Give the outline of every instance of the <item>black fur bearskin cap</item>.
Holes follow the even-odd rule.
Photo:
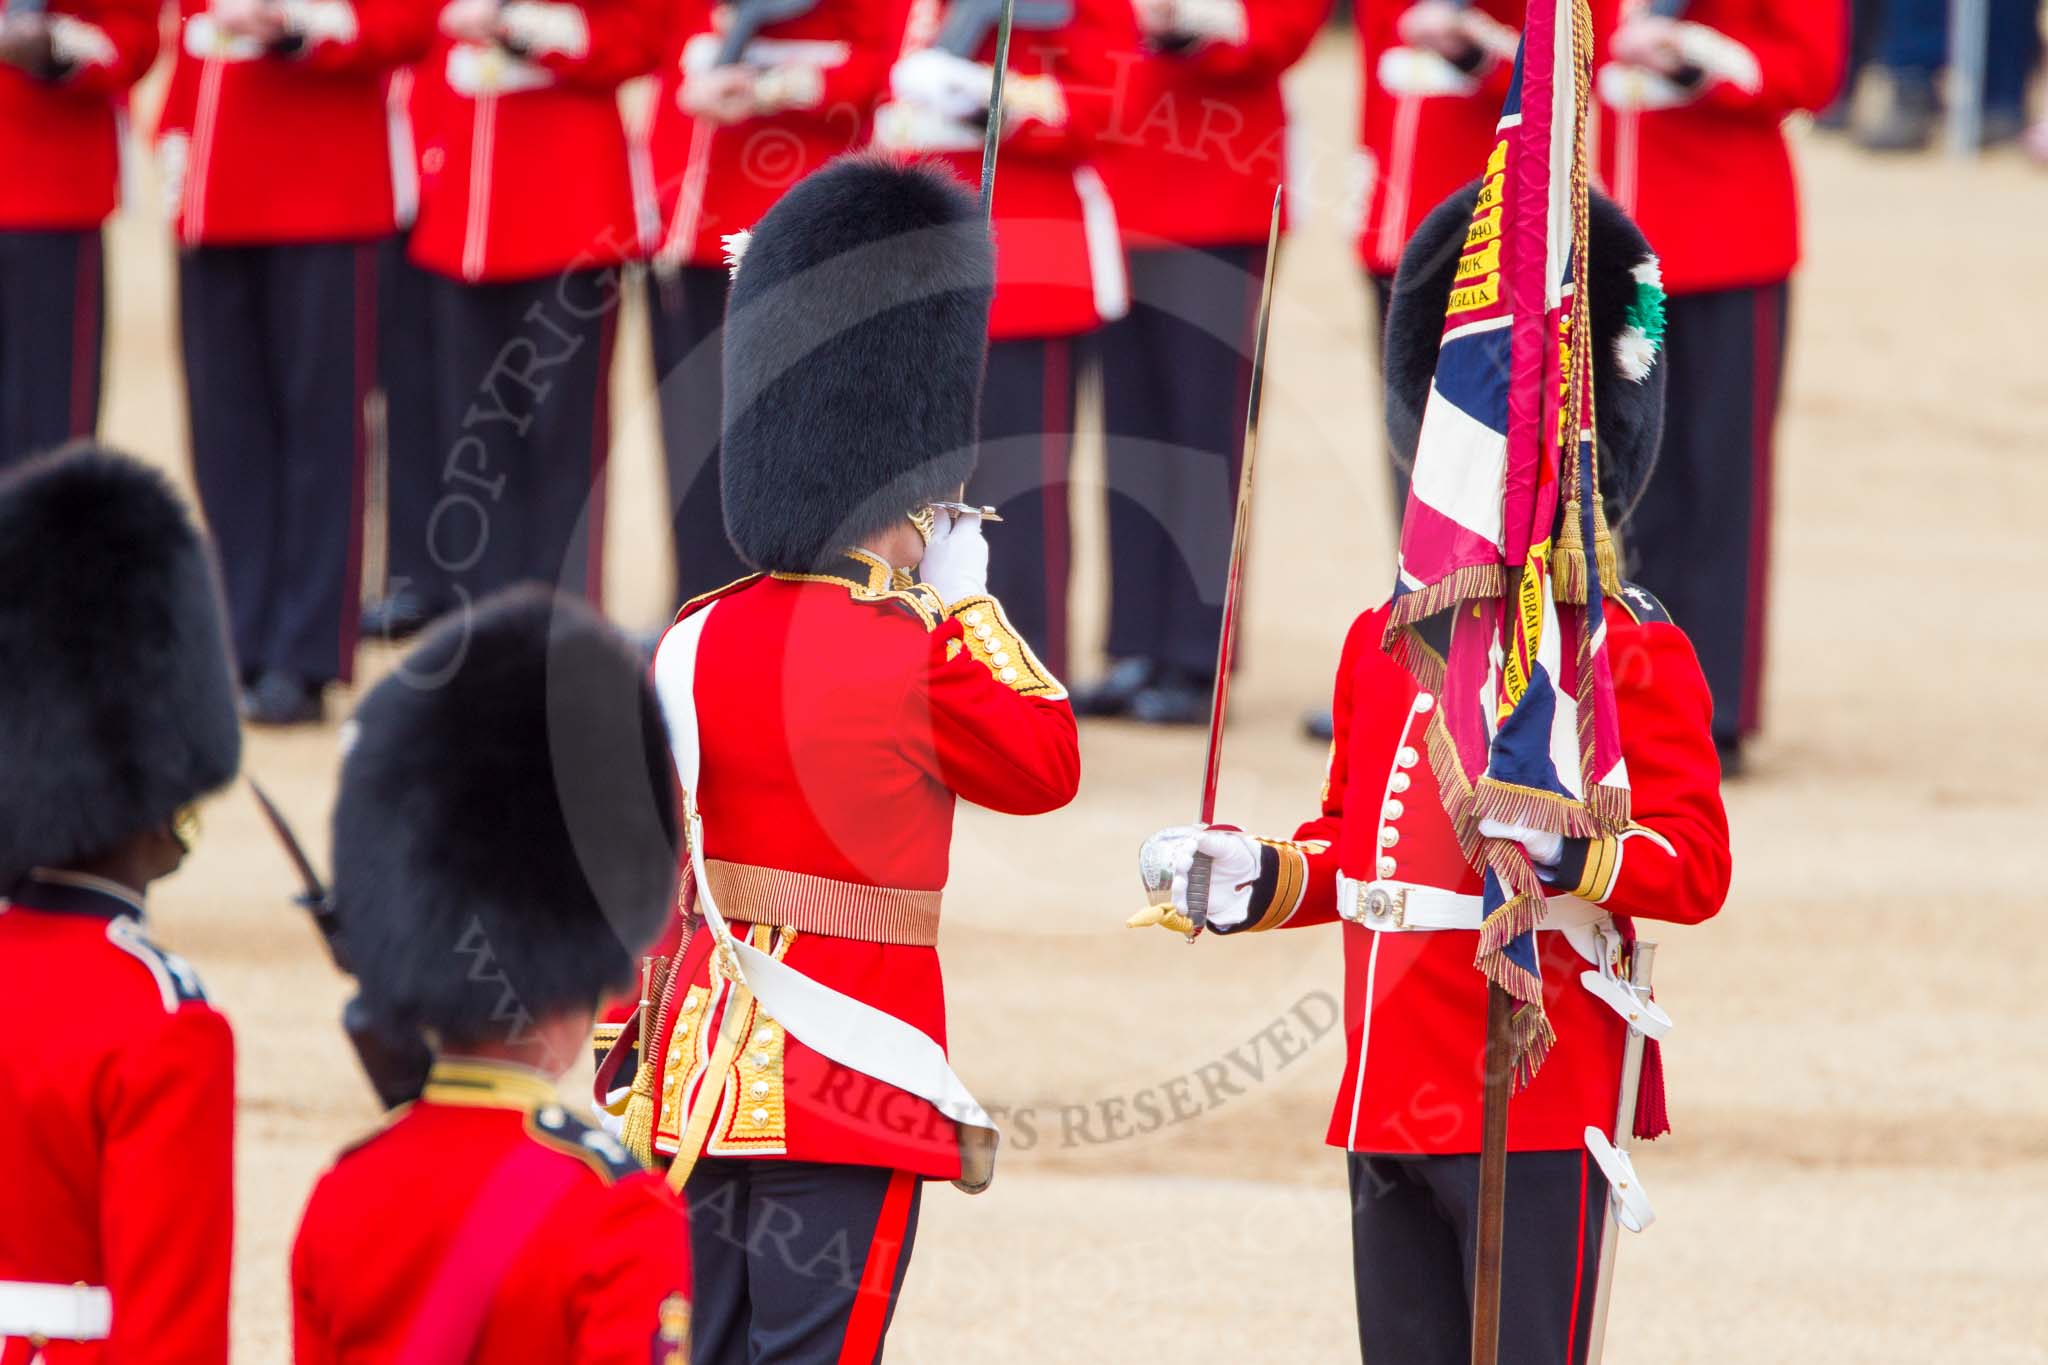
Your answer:
[[[645,668],[625,639],[583,603],[532,586],[503,591],[432,631],[397,670],[369,693],[356,712],[334,820],[334,895],[341,936],[369,1009],[397,1026],[426,1028],[445,1044],[516,1040],[526,1024],[565,1009],[589,1007],[632,982],[636,957],[665,924],[677,871],[675,802],[666,731]]]
[[[106,853],[130,836],[169,821],[180,807],[228,783],[238,771],[241,743],[235,683],[215,573],[207,545],[182,502],[162,476],[128,456],[94,446],[78,446],[26,462],[0,477],[0,674],[8,694],[0,710],[0,770],[6,782],[0,801],[0,892],[34,865],[66,865]]]
[[[1624,515],[1635,506],[1653,471],[1662,434],[1667,370],[1661,353],[1662,297],[1656,257],[1640,230],[1612,200],[1595,189],[1590,207],[1591,319],[1598,365],[1594,385],[1602,491],[1610,506]],[[1394,456],[1404,469],[1412,469],[1457,267],[1477,201],[1478,180],[1445,198],[1425,219],[1403,253],[1387,312],[1384,363],[1386,425]],[[1647,293],[1655,302],[1638,302]]]
[[[927,500],[952,498],[975,469],[980,388],[994,275],[990,239],[974,197],[943,168],[854,154],[836,160],[797,183],[754,228],[735,267],[724,335],[723,508],[728,535],[742,559],[761,570],[803,572],[816,568],[839,550],[895,523]]]

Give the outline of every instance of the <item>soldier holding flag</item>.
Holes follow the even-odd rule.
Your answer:
[[[1635,987],[1634,916],[1696,923],[1720,910],[1731,867],[1705,686],[1687,640],[1646,592],[1616,583],[1601,494],[1628,508],[1648,475],[1662,422],[1661,303],[1655,260],[1638,230],[1606,199],[1584,195],[1583,163],[1550,165],[1551,127],[1576,109],[1566,55],[1585,53],[1540,24],[1540,81],[1503,127],[1484,179],[1433,210],[1402,257],[1387,341],[1388,434],[1396,454],[1416,460],[1395,597],[1352,624],[1334,687],[1335,735],[1318,814],[1285,839],[1259,838],[1223,824],[1161,830],[1142,850],[1148,885],[1170,888],[1170,901],[1133,921],[1228,934],[1344,922],[1348,1058],[1327,1138],[1348,1153],[1361,1351],[1368,1362],[1440,1363],[1499,1359],[1574,1365],[1594,1349],[1610,1171],[1627,1172],[1623,1145],[1664,1129],[1660,1071],[1644,1063],[1641,1106],[1617,1121],[1629,1029],[1663,1017]],[[1542,434],[1584,429],[1570,445]]]

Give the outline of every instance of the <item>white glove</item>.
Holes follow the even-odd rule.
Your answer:
[[[982,532],[982,517],[977,513],[950,513],[934,509],[933,533],[919,566],[920,580],[930,587],[948,607],[970,597],[987,595],[989,549]]]
[[[924,48],[903,57],[891,70],[891,90],[897,99],[929,107],[955,120],[984,121],[992,96],[993,68],[937,49]]]
[[[1249,918],[1251,895],[1262,865],[1258,841],[1237,830],[1177,825],[1160,831],[1147,840],[1140,853],[1141,876],[1154,894],[1170,888],[1170,906],[1185,925],[1227,933],[1243,927]],[[1197,854],[1207,854],[1212,860],[1206,918],[1197,918],[1188,905],[1188,878]]]
[[[598,1109],[596,1116],[597,1123],[604,1132],[617,1141],[624,1141],[624,1110],[631,1093],[630,1087],[621,1087],[611,1090],[606,1096],[606,1103]]]
[[[1511,840],[1521,843],[1539,869],[1554,870],[1560,861],[1563,850],[1563,836],[1555,832],[1541,831],[1493,819],[1482,819],[1479,823],[1479,832],[1483,837]]]

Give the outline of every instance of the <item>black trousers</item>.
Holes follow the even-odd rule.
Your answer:
[[[96,432],[101,396],[104,319],[104,261],[101,231],[97,228],[81,231],[0,231],[0,469],[23,457]]]
[[[258,246],[202,246],[185,251],[180,258],[180,316],[195,476],[221,564],[234,645],[245,675],[280,669],[315,683],[350,676],[356,639],[366,445],[363,402],[375,376],[376,247],[369,243],[314,243]]]
[[[684,1188],[692,1233],[692,1365],[829,1365],[844,1361],[880,1361],[886,1332],[911,1258],[921,1198],[921,1179],[904,1171],[794,1161],[704,1158]]]
[[[1129,255],[1131,311],[1098,334],[1104,397],[1111,580],[1108,651],[1113,658],[1142,657],[1202,676],[1213,675],[1227,576],[1258,302],[1266,255],[1264,245],[1134,250]]]
[[[460,600],[474,598],[516,582],[538,581],[601,604],[606,470],[609,448],[609,381],[621,279],[617,269],[583,269],[531,280],[471,283],[435,276],[432,305],[441,435],[440,492],[429,518],[428,550]]]
[[[379,383],[385,397],[385,490],[387,591],[410,590],[432,607],[452,607],[455,598],[445,568],[437,562],[430,545],[429,527],[442,490],[441,464],[450,443],[439,436],[433,321],[434,276],[407,259],[408,235],[398,233],[379,246]]]
[[[665,467],[672,518],[678,602],[721,587],[748,572],[727,538],[722,512],[719,458],[722,404],[721,340],[730,275],[723,267],[683,266],[671,280],[648,271],[647,304],[658,393]]]
[[[1471,1357],[1471,1292],[1477,1227],[1478,1155],[1378,1156],[1353,1153],[1346,1155],[1352,1202],[1354,1264],[1361,1356],[1366,1365],[1467,1365]],[[1585,1358],[1607,1194],[1606,1180],[1585,1151],[1510,1153],[1507,1164],[1499,1361],[1504,1365],[1576,1365]]]
[[[1005,521],[986,532],[991,544],[990,587],[1017,628],[1056,676],[1067,673],[1068,591],[1072,552],[1068,496],[1076,391],[1074,338],[996,340],[990,347],[981,408],[981,446],[978,470],[970,485],[968,501],[997,507]]]
[[[1692,640],[1714,699],[1714,738],[1725,747],[1758,730],[1767,615],[1773,468],[1773,438],[1783,372],[1788,287],[1778,285],[1670,297],[1665,361],[1669,366],[1667,412],[1658,464],[1639,505],[1623,529],[1630,576],[1658,596]]]

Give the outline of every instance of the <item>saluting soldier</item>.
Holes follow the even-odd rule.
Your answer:
[[[0,1031],[8,1039],[0,1097],[0,1362],[73,1361],[226,1361],[233,1206],[234,1044],[227,1020],[210,1005],[191,966],[152,942],[144,908],[150,884],[178,870],[197,830],[192,803],[234,778],[241,750],[235,685],[211,556],[182,504],[158,474],[122,456],[89,447],[27,461],[0,479],[0,642],[9,692],[0,727]]]
[[[993,202],[998,278],[979,427],[986,454],[969,500],[998,507],[1011,551],[993,568],[993,582],[1019,628],[1059,674],[1066,668],[1072,535],[1068,499],[1080,340],[1127,309],[1128,287],[1112,201],[1093,162],[1110,117],[1119,56],[1136,52],[1137,32],[1128,0],[1018,0],[1005,85],[999,185]],[[905,53],[891,74],[892,99],[878,112],[875,143],[886,150],[931,155],[976,184],[982,163],[1000,5],[991,0],[916,0]]]
[[[334,822],[334,908],[365,1005],[391,1028],[425,1031],[438,1050],[422,1094],[378,1133],[346,1150],[319,1180],[302,1217],[292,1257],[293,1331],[298,1365],[365,1360],[685,1362],[688,1353],[688,1228],[678,1200],[610,1137],[574,1116],[556,1099],[555,1080],[579,1055],[601,999],[631,984],[635,956],[659,931],[673,896],[675,812],[661,717],[635,650],[580,601],[526,586],[480,603],[472,618],[444,621],[357,709]]]
[[[176,208],[181,335],[196,482],[219,553],[248,719],[265,724],[306,724],[321,719],[326,685],[351,677],[357,634],[366,438],[363,401],[375,381],[376,244],[394,230],[393,164],[385,94],[389,72],[423,54],[431,34],[431,8],[418,0],[183,0],[177,50],[158,138]]]
[[[655,678],[694,828],[682,945],[649,965],[640,1010],[603,1034],[599,1094],[619,1115],[628,1146],[665,1164],[692,1208],[697,1364],[876,1360],[911,1252],[924,1180],[958,1180],[977,1190],[990,1178],[994,1128],[945,1060],[946,1011],[936,944],[956,801],[1024,815],[1065,805],[1078,785],[1077,734],[1063,690],[990,595],[979,517],[945,508],[975,471],[975,411],[993,277],[990,240],[971,195],[943,169],[856,156],[834,162],[792,188],[755,229],[734,280],[725,340],[724,509],[736,548],[759,572],[686,605],[656,652]]]
[[[1765,0],[1693,0],[1680,19],[1622,0],[1596,0],[1593,9],[1602,63],[1594,86],[1601,103],[1600,171],[1605,185],[1658,246],[1669,294],[1670,410],[1657,472],[1638,511],[1630,547],[1634,573],[1686,623],[1714,697],[1714,738],[1728,772],[1740,770],[1742,743],[1760,730],[1769,590],[1775,428],[1785,367],[1789,282],[1800,252],[1798,192],[1783,120],[1797,111],[1823,109],[1836,95],[1846,54],[1846,9],[1840,4],[1772,4]]]
[[[1382,647],[1390,603],[1359,615],[1345,641],[1334,689],[1335,734],[1318,811],[1287,838],[1259,838],[1230,827],[1164,829],[1146,844],[1145,863],[1175,868],[1174,906],[1187,914],[1186,878],[1197,850],[1214,858],[1206,927],[1222,935],[1343,923],[1347,1057],[1326,1140],[1347,1153],[1361,1353],[1368,1363],[1451,1365],[1470,1360],[1470,1248],[1474,1245],[1488,982],[1473,968],[1482,914],[1482,878],[1462,849],[1430,758],[1438,700]],[[1509,1106],[1502,1362],[1565,1365],[1584,1359],[1608,1187],[1582,1141],[1588,1126],[1608,1132],[1616,1117],[1626,1024],[1581,982],[1586,946],[1633,942],[1630,917],[1693,923],[1718,913],[1729,886],[1730,856],[1706,687],[1686,637],[1647,593],[1632,588],[1607,599],[1605,624],[1635,822],[1619,837],[1532,836],[1528,847],[1554,892],[1537,936],[1545,1005],[1559,1044]],[[1627,506],[1651,469],[1661,417],[1662,368],[1616,346],[1629,325],[1624,306],[1655,262],[1642,236],[1609,202],[1595,198],[1592,220],[1594,388],[1605,490]],[[1468,187],[1425,218],[1401,263],[1387,339],[1388,436],[1396,454],[1413,460],[1476,190]],[[1645,1075],[1646,1115],[1661,1117],[1661,1088]]]
[[[0,468],[30,453],[95,434],[100,409],[106,279],[101,226],[118,204],[123,102],[128,88],[148,70],[158,51],[157,6],[147,0],[73,0],[28,4],[0,4],[0,164],[8,169],[0,185]]]
[[[1127,250],[1132,308],[1099,333],[1109,485],[1110,605],[1107,650],[1114,662],[1106,677],[1076,693],[1075,708],[1082,715],[1126,715],[1149,724],[1205,722],[1213,677],[1257,306],[1274,192],[1286,175],[1287,121],[1280,78],[1302,55],[1329,13],[1328,0],[1145,0],[1135,7],[1144,47],[1119,59],[1119,91],[1097,153]]]
[[[726,537],[720,500],[717,445],[721,377],[719,333],[724,321],[728,279],[723,240],[751,228],[786,189],[834,156],[866,146],[891,65],[902,48],[909,0],[815,0],[807,6],[671,0],[648,140],[660,232],[648,294],[680,602],[729,582],[745,569]],[[774,16],[763,24],[753,16],[764,8]]]
[[[431,307],[445,495],[429,518],[430,541],[452,596],[474,598],[518,581],[548,582],[601,602],[612,361],[623,264],[640,252],[626,136],[617,101],[618,85],[654,67],[652,13],[635,0],[452,0],[439,9],[440,41],[419,72],[414,106],[420,141],[421,199],[409,257],[434,276]]]

